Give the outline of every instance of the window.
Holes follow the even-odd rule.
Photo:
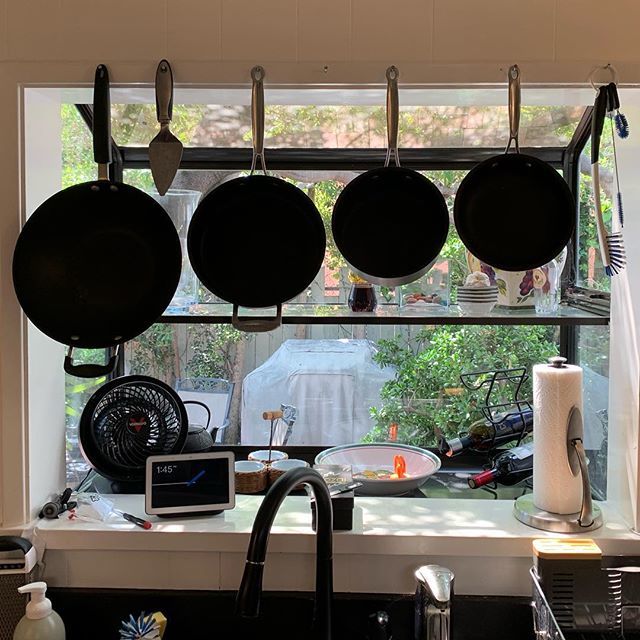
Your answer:
[[[317,168],[276,168],[271,172],[298,185],[313,198],[324,219],[328,237],[326,259],[316,279],[284,312],[308,318],[266,334],[242,334],[225,322],[211,322],[211,316],[228,316],[228,305],[211,294],[190,275],[194,299],[179,322],[168,317],[126,345],[123,372],[154,376],[182,391],[207,395],[207,402],[215,403],[214,420],[219,423],[218,441],[230,445],[264,446],[268,441],[268,426],[260,414],[288,403],[298,406],[298,419],[286,444],[321,448],[358,441],[388,440],[390,423],[398,424],[397,440],[420,447],[436,447],[441,436],[455,436],[480,417],[481,395],[459,389],[461,372],[533,365],[566,349],[566,337],[554,323],[530,324],[531,311],[515,310],[505,324],[416,323],[404,305],[409,289],[374,288],[379,306],[397,319],[385,324],[359,323],[344,317],[321,323],[314,320],[342,313],[350,290],[349,272],[329,233],[332,207],[343,186],[371,162],[362,154],[348,166],[323,159],[338,151],[380,149],[386,144],[383,108],[366,104],[340,106],[327,102],[315,104],[278,104],[267,107],[267,147],[275,150],[316,149]],[[474,153],[504,146],[507,123],[506,106],[431,106],[418,103],[401,109],[401,143],[413,160],[424,146],[443,151],[438,162],[424,162],[426,175],[440,186],[451,211],[458,183],[481,156]],[[225,152],[250,148],[250,108],[240,100],[235,103],[175,105],[173,131],[199,154],[196,169],[186,161],[172,188],[201,194],[243,170],[224,167]],[[148,104],[117,104],[112,107],[113,135],[124,156],[123,180],[150,192],[154,185],[147,163],[135,147],[146,146],[157,130],[154,107]],[[582,106],[539,106],[524,108],[520,144],[557,153],[556,167],[561,168],[562,151],[570,142],[585,110]],[[81,167],[65,173],[65,180],[74,181],[95,175],[87,133],[72,106],[63,109],[66,162]],[[455,287],[462,283],[470,268],[479,268],[461,243],[452,224],[438,269],[445,302],[455,300]],[[67,433],[70,479],[84,468],[77,447],[77,415],[92,390],[71,379],[68,389],[70,411]],[[584,327],[572,339],[581,349],[580,362],[606,380],[601,336],[608,337],[608,327]],[[490,276],[499,279],[505,296],[512,289],[519,304],[532,306],[533,290],[522,286],[524,279],[503,279],[491,270]],[[606,429],[604,439],[593,439],[591,467],[600,474],[599,486],[606,492]],[[522,391],[525,397],[532,395],[530,378]],[[190,419],[197,423],[204,418],[193,411]],[[514,316],[528,319],[515,325]],[[182,273],[191,274],[187,262]],[[212,155],[202,155],[209,146]],[[601,406],[600,395],[593,406]]]

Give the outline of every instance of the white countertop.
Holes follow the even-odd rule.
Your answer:
[[[532,539],[554,535],[527,527],[513,517],[511,500],[384,498],[355,498],[354,530],[334,533],[334,583],[336,592],[410,594],[415,589],[414,570],[423,564],[435,563],[450,567],[456,574],[456,592],[462,594],[507,595],[531,595]],[[72,521],[64,517],[57,520],[37,520],[23,534],[32,539],[43,559],[43,580],[56,587],[99,588],[234,590],[238,588],[255,515],[263,497],[237,496],[237,508],[217,516],[173,519],[150,518],[154,527],[147,531],[123,520],[101,523]],[[263,589],[279,591],[312,591],[314,587],[315,537],[311,527],[309,500],[306,496],[289,496],[281,506],[270,535]],[[600,503],[606,524],[599,530],[586,534],[596,540],[605,555],[640,555],[640,540],[609,505]],[[140,495],[108,496],[120,510],[144,517],[144,497]]]
[[[491,555],[525,557],[531,555],[531,540],[541,537],[553,537],[558,535],[533,529],[517,521],[512,514],[512,502],[505,500],[386,498],[361,497],[355,500],[353,531],[336,532],[334,536],[334,552],[338,554],[433,555],[484,556]],[[237,496],[236,508],[216,516],[170,519],[144,515],[144,495],[108,495],[118,509],[149,519],[153,524],[152,530],[144,530],[128,522],[93,523],[70,520],[64,516],[57,520],[39,520],[34,525],[36,536],[46,543],[46,548],[62,550],[111,549],[130,550],[242,552],[246,550],[255,515],[263,497]],[[290,496],[283,502],[272,529],[269,549],[274,552],[313,553],[315,545],[308,498],[304,496]],[[606,503],[600,504],[606,521],[602,528],[585,535],[596,540],[605,554],[640,554],[640,540]]]

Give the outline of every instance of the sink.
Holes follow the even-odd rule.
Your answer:
[[[258,620],[236,618],[233,614],[236,593],[232,592],[73,589],[49,588],[48,594],[55,608],[64,619],[67,631],[67,640],[112,640],[117,637],[120,621],[130,614],[160,610],[166,615],[168,622],[165,640],[214,640],[221,638],[275,640],[299,640],[309,638],[308,632],[313,608],[313,593],[292,593],[264,592]],[[481,597],[456,595],[453,604],[454,640],[534,640],[530,600],[526,598]],[[334,637],[338,640],[366,640],[368,616],[380,610],[388,611],[394,640],[413,640],[413,595],[391,596],[364,594],[336,594],[334,602]]]

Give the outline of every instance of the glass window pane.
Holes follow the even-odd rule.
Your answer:
[[[260,446],[268,443],[268,424],[262,420],[262,412],[280,408],[281,403],[298,406],[298,420],[287,443],[291,445],[330,445],[389,440],[389,424],[398,423],[398,441],[424,447],[436,447],[440,436],[453,437],[483,415],[479,412],[485,394],[461,390],[460,374],[479,370],[533,366],[558,353],[558,327],[504,326],[433,326],[287,325],[267,334],[243,334],[228,325],[157,324],[127,345],[126,360],[129,373],[156,376],[176,388],[177,381],[192,378],[201,380],[222,378],[236,384],[228,415],[220,414],[213,420],[230,422],[223,441]],[[531,379],[524,386],[521,398],[531,399]]]
[[[300,105],[267,105],[265,113],[265,146],[275,148],[383,148],[387,146],[385,110],[383,106],[339,105],[332,106]],[[506,106],[402,106],[400,110],[400,147],[427,147],[503,147],[508,139],[508,111]],[[174,105],[172,130],[187,147],[251,147],[251,130],[250,107],[246,105]],[[525,146],[563,146],[568,143],[584,110],[582,106],[523,106],[520,127],[520,145]],[[112,109],[112,135],[120,146],[146,146],[158,131],[154,104],[113,104]]]
[[[607,493],[607,452],[608,430],[609,368],[609,326],[580,326],[578,330],[578,363],[583,369],[584,442],[589,462],[589,473],[594,497],[605,501]]]

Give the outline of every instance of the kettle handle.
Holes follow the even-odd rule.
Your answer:
[[[183,401],[183,405],[197,405],[205,409],[207,416],[207,423],[205,428],[208,432],[211,421],[211,412],[208,406],[204,403],[199,401],[193,400],[187,400]]]

